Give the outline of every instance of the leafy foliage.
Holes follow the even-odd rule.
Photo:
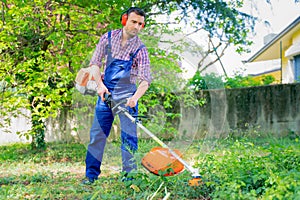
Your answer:
[[[262,77],[262,81],[264,85],[268,85],[274,82],[275,80],[275,78],[274,77],[270,75],[267,75]]]
[[[111,7],[111,2],[105,1],[98,2],[93,0],[87,4],[82,1],[69,1],[65,2],[55,1],[31,1],[27,2],[19,1],[6,1],[2,3],[2,28],[0,33],[1,43],[1,64],[0,71],[1,77],[5,77],[2,90],[1,105],[1,115],[8,124],[11,117],[20,113],[20,108],[28,108],[31,112],[31,116],[32,130],[24,134],[28,137],[33,136],[33,147],[41,148],[45,148],[44,137],[44,124],[46,119],[56,116],[59,110],[72,104],[72,98],[73,84],[75,73],[81,67],[84,60],[92,51],[101,34],[106,30],[117,27],[118,18],[120,11],[115,3]],[[123,5],[129,2],[123,1]]]
[[[260,144],[243,139],[234,141],[228,145],[225,149],[215,150],[221,154],[209,154],[200,159],[201,161],[196,166],[203,170],[203,176],[208,178],[206,184],[211,191],[212,189],[211,197],[219,199],[271,199],[294,199],[299,193],[299,185],[295,182],[299,181],[300,175],[299,171],[300,169],[296,164],[299,160],[299,149],[297,146],[299,141],[296,139],[294,144],[290,144],[286,139],[274,142],[264,141],[257,138],[256,139]]]
[[[214,73],[208,74],[204,76],[201,75],[199,71],[197,71],[194,76],[190,79],[188,83],[187,82],[188,87],[192,87],[193,90],[197,91],[205,89],[215,89],[224,88],[224,84],[222,78],[222,76],[218,76]]]
[[[236,73],[234,77],[229,77],[217,76],[217,75],[213,73],[204,75],[200,75],[199,71],[195,73],[195,74],[189,81],[186,85],[196,91],[208,89],[212,89],[233,88],[237,88],[255,86],[267,85],[272,84],[275,80],[274,76],[268,75],[263,77],[262,80],[258,80],[251,76],[244,76],[241,74]]]
[[[174,11],[180,14],[175,18],[179,21],[192,21],[191,26],[197,30],[201,30],[202,29],[208,32],[208,33],[224,42],[227,42],[237,45],[243,46],[251,44],[251,42],[247,40],[246,36],[252,29],[254,25],[255,18],[251,16],[241,12],[239,10],[243,5],[243,0],[233,1],[229,1],[197,0],[179,0],[175,1],[170,0],[166,1],[150,1],[146,3],[152,5],[148,9],[155,5],[162,13],[170,14]]]
[[[254,79],[252,78],[254,77],[248,76],[237,75],[232,78],[228,77],[227,79],[226,77],[226,88],[237,88],[242,87],[255,86],[262,85],[262,83],[261,82]]]

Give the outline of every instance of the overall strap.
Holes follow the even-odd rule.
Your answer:
[[[137,54],[139,51],[140,50],[146,46],[143,44],[139,46],[139,47],[134,54],[131,55],[131,59],[135,58]]]
[[[111,42],[111,31],[109,31],[108,34],[108,40],[107,53],[108,55],[111,54],[111,47],[112,49]]]
[[[106,51],[107,49],[107,67],[112,61],[112,55],[111,51],[112,47],[111,42],[111,31],[109,31],[108,34],[108,45]]]

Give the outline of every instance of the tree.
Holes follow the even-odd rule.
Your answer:
[[[1,104],[0,114],[4,121],[1,125],[3,126],[9,124],[12,116],[16,116],[22,114],[22,108],[30,109],[31,113],[30,120],[33,128],[28,132],[23,134],[27,137],[32,137],[32,147],[40,149],[45,147],[44,135],[45,127],[45,121],[50,117],[55,117],[59,112],[63,112],[71,106],[72,102],[72,95],[74,88],[74,78],[79,68],[83,67],[87,57],[92,53],[99,38],[106,31],[120,27],[119,19],[122,12],[131,5],[131,1],[88,1],[47,1],[43,0],[39,1],[2,1],[2,5],[0,35],[1,57],[0,74],[2,78],[1,87],[2,94],[0,98]],[[157,50],[152,44],[149,50],[150,54],[155,55]],[[171,72],[171,62],[168,60],[169,72]],[[155,84],[159,90],[163,89],[159,84]],[[164,59],[164,56],[159,59]]]
[[[58,112],[71,105],[74,77],[75,73],[81,67],[81,63],[94,48],[97,39],[105,30],[117,27],[117,22],[116,13],[120,13],[120,10],[115,7],[122,7],[124,2],[118,5],[111,5],[111,1],[89,1],[88,5],[86,1],[2,1],[2,19],[0,36],[1,40],[1,62],[0,71],[1,77],[4,77],[2,91],[0,115],[9,123],[10,117],[21,113],[20,108],[28,108],[31,112],[31,116],[32,130],[24,135],[33,137],[32,143],[33,147],[41,148],[45,148],[44,137],[44,121],[51,116],[56,116]],[[110,18],[115,19],[111,22]]]
[[[180,0],[172,1],[174,0],[156,1],[154,0],[147,8],[157,11],[152,15],[163,14],[170,15],[175,12],[177,13],[177,17],[172,21],[167,24],[177,24],[184,21],[189,25],[190,31],[186,36],[190,35],[196,32],[203,31],[207,33],[207,47],[205,52],[204,50],[199,58],[198,71],[202,72],[214,63],[218,62],[222,65],[221,58],[224,54],[225,50],[230,46],[234,46],[237,52],[241,53],[245,51],[249,51],[249,46],[252,42],[247,35],[251,34],[254,30],[255,23],[259,20],[263,20],[266,25],[269,22],[241,11],[245,1],[243,0],[222,0],[218,1],[212,0]],[[256,0],[254,1],[250,1],[251,7],[256,8],[264,2],[272,6],[272,0],[268,0],[262,1]],[[215,55],[213,60],[204,63],[208,56],[212,57],[212,55]],[[299,3],[299,0],[294,0],[295,3]],[[152,9],[154,5],[158,9]],[[226,73],[224,67],[223,69],[226,76]]]

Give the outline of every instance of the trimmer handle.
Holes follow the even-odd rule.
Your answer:
[[[110,108],[111,108],[112,100],[113,102],[112,95],[108,93],[104,93],[104,102],[107,103]]]
[[[104,93],[104,102],[110,107],[108,108],[112,108],[113,98],[112,100],[112,95],[108,93]]]
[[[126,104],[127,100],[128,99],[124,99],[118,103],[117,103],[112,99],[112,95],[108,93],[105,93],[104,96],[104,102],[108,104],[106,105],[108,105],[110,109],[114,110],[114,109],[118,108],[118,106],[122,104]],[[136,108],[134,107],[132,107],[134,113],[136,113]]]

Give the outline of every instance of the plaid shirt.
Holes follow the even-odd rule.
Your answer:
[[[111,50],[113,58],[117,59],[126,60],[130,60],[130,54],[135,53],[138,48],[143,44],[140,39],[136,36],[127,41],[127,42],[123,48],[121,44],[122,38],[122,29],[120,29],[111,31],[111,44],[112,48]],[[147,50],[145,46],[144,48],[140,49],[138,53],[134,59],[132,67],[130,74],[132,75],[130,77],[131,83],[136,83],[137,79],[141,82],[142,81],[147,81],[149,85],[151,83],[150,66],[150,62]],[[108,32],[101,37],[99,42],[97,45],[93,55],[90,61],[90,66],[95,65],[103,67],[103,73],[106,68],[107,53],[108,39]]]

